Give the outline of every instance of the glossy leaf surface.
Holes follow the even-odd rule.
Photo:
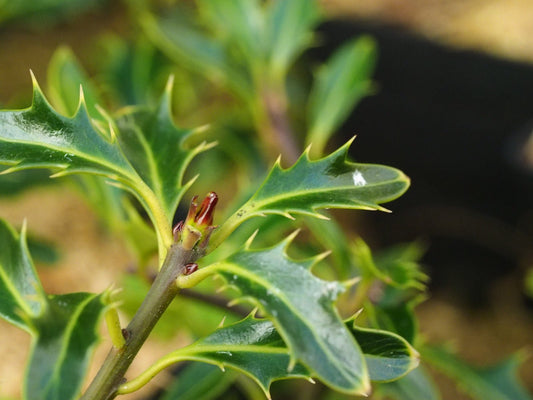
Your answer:
[[[27,249],[24,232],[20,236],[4,221],[0,220],[0,280],[0,316],[9,322],[29,332],[32,337],[32,349],[24,386],[24,399],[67,400],[77,398],[87,367],[88,360],[92,349],[97,340],[96,330],[100,316],[106,307],[101,296],[87,293],[79,293],[51,296],[46,295],[35,272],[32,261]]]
[[[311,161],[306,151],[291,168],[283,169],[278,161],[274,166],[258,191],[234,214],[229,218],[213,236],[212,242],[214,247],[232,232],[236,227],[249,218],[266,214],[278,214],[291,217],[291,213],[308,215],[325,218],[316,211],[322,208],[335,208],[377,210],[386,210],[378,204],[393,200],[403,194],[409,186],[409,178],[395,168],[380,165],[351,163],[346,159],[351,140],[335,152],[319,160]]]
[[[409,344],[405,339],[393,333],[385,331],[356,327],[358,326],[351,326],[350,330],[364,354],[371,381],[381,382],[397,380],[418,366],[419,360],[419,354]]]
[[[28,332],[34,332],[30,321],[45,312],[47,300],[29,254],[25,237],[25,229],[19,236],[4,220],[0,220],[0,317]]]
[[[344,286],[337,282],[330,282],[319,279],[310,272],[310,268],[319,258],[302,261],[294,261],[285,255],[285,249],[292,237],[287,240],[271,248],[262,250],[241,250],[223,261],[200,270],[195,273],[201,275],[216,273],[223,277],[228,286],[237,288],[242,298],[256,303],[267,316],[272,319],[277,330],[289,348],[294,362],[300,362],[309,368],[313,374],[329,386],[343,392],[354,394],[363,394],[369,391],[369,377],[361,350],[338,314],[334,304],[339,294],[344,291]]]
[[[191,184],[183,182],[185,170],[194,156],[213,146],[204,142],[197,146],[188,146],[187,142],[198,131],[180,129],[176,127],[172,119],[170,102],[172,86],[172,80],[170,80],[158,107],[154,110],[141,109],[125,115],[117,120],[120,133],[119,140],[122,148],[130,161],[143,180],[152,190],[163,206],[167,220],[171,221],[180,199],[184,192]]]

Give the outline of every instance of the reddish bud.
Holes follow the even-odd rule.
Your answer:
[[[218,195],[214,192],[210,192],[205,198],[202,203],[199,210],[197,212],[195,218],[195,222],[199,225],[207,226],[212,225],[213,219],[213,214],[216,205],[218,201]]]
[[[196,263],[190,263],[185,265],[184,273],[182,274],[186,275],[190,275],[193,273],[198,270],[198,264]]]
[[[178,242],[180,238],[183,227],[184,222],[183,221],[179,221],[174,227],[172,231],[173,237],[175,242]]]

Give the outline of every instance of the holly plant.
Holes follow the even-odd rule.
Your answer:
[[[129,4],[139,37],[131,41],[106,38],[107,57],[102,57],[99,73],[91,79],[69,48],[59,48],[49,64],[46,96],[32,73],[33,99],[27,109],[0,111],[0,161],[3,175],[44,168],[53,178],[73,181],[94,207],[107,229],[127,241],[138,266],[133,273],[101,293],[46,294],[29,251],[25,224],[19,232],[0,219],[0,317],[31,335],[31,347],[22,393],[27,400],[108,400],[137,391],[164,369],[174,369],[177,376],[161,399],[212,399],[237,383],[246,399],[270,398],[272,382],[298,379],[317,384],[316,398],[343,398],[353,396],[390,396],[398,399],[439,397],[430,378],[419,365],[420,353],[452,375],[460,369],[478,384],[475,395],[500,394],[490,399],[527,399],[527,395],[509,373],[489,386],[487,376],[464,366],[446,349],[429,347],[418,339],[413,307],[420,302],[427,278],[418,264],[423,252],[419,243],[407,244],[373,254],[367,244],[334,219],[333,209],[389,212],[383,205],[401,196],[409,188],[409,177],[394,167],[353,162],[350,155],[353,139],[327,152],[329,140],[359,100],[372,91],[371,73],[376,56],[375,42],[366,36],[345,44],[306,81],[294,78],[305,50],[314,42],[313,29],[322,17],[315,1],[197,0],[197,8],[158,13],[141,1]],[[188,331],[195,339],[165,355],[136,377],[127,370],[165,312],[177,317],[163,328],[172,335]],[[85,382],[91,356],[100,338],[102,321],[113,346],[92,381]],[[221,322],[217,329],[206,322],[200,308],[175,306],[185,298],[207,308]],[[181,119],[212,123],[212,130],[180,128],[174,121],[176,110]]]

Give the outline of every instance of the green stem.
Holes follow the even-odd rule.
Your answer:
[[[142,304],[125,331],[126,342],[120,349],[112,348],[99,371],[80,400],[107,400],[114,399],[117,395],[117,388],[123,383],[125,373],[156,323],[179,291],[175,281],[178,276],[182,275],[185,265],[194,261],[199,256],[193,251],[183,249],[180,244],[175,244],[170,247],[162,267]]]

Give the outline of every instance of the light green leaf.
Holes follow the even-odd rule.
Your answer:
[[[193,182],[184,183],[183,180],[186,169],[192,159],[198,154],[212,147],[214,143],[203,142],[196,146],[189,146],[191,137],[200,130],[187,130],[177,128],[172,120],[170,103],[172,87],[172,79],[170,79],[166,89],[158,107],[154,110],[139,108],[125,114],[116,121],[120,132],[119,140],[126,155],[142,179],[152,190],[163,207],[166,219],[171,222],[182,195]]]
[[[371,75],[373,71],[376,57],[376,43],[369,37],[361,37],[344,45],[332,55],[326,64],[322,66],[317,75],[309,96],[308,111],[308,131],[307,144],[313,144],[312,154],[318,156],[322,155],[325,146],[331,135],[347,117],[350,112],[361,99],[370,93],[371,85]]]
[[[427,275],[423,273],[419,262],[424,252],[423,248],[419,244],[415,242],[402,245],[398,245],[382,251],[374,256],[369,247],[360,236],[353,242],[352,251],[356,264],[363,276],[370,276],[378,279],[389,285],[402,289],[414,288],[422,291],[425,287],[424,282],[428,280]]]
[[[87,75],[72,52],[69,47],[60,47],[54,53],[48,67],[47,76],[47,83],[49,96],[56,110],[65,115],[73,115],[76,113],[79,100],[80,85],[83,87],[85,103],[89,114],[92,118],[99,118],[103,120],[102,115],[96,110],[96,104],[103,105],[97,93],[96,89],[92,84]]]
[[[289,1],[279,0],[270,2],[266,22],[266,33],[269,43],[269,54],[270,72],[276,76],[284,76],[294,60],[312,41],[313,34],[312,29],[319,19],[320,14],[316,0],[293,0]]]
[[[418,366],[419,362],[419,354],[407,341],[398,335],[390,332],[379,330],[358,327],[350,323],[350,330],[358,343],[364,355],[371,381],[382,382],[397,380],[407,374]]]
[[[250,77],[243,73],[242,69],[234,65],[221,43],[212,39],[191,24],[190,19],[180,13],[175,13],[168,16],[164,16],[157,19],[149,14],[142,15],[140,22],[148,38],[164,53],[170,58],[193,71],[201,74],[210,80],[227,86],[242,97],[248,96],[251,90],[251,85]]]
[[[5,221],[0,219],[0,316],[7,321],[32,334],[31,319],[41,315],[46,308],[47,300],[29,254],[25,236],[25,227],[19,236]]]
[[[0,316],[9,322],[29,332],[32,336],[32,349],[24,386],[24,398],[30,400],[68,400],[77,398],[87,367],[88,360],[92,349],[97,340],[96,330],[100,316],[106,307],[103,301],[103,296],[86,293],[79,293],[51,296],[46,296],[37,276],[26,245],[24,228],[20,236],[4,221],[0,219]]]
[[[223,261],[201,269],[189,276],[179,278],[178,285],[187,287],[187,283],[193,283],[215,273],[222,277],[229,286],[238,289],[243,300],[249,300],[258,305],[265,314],[272,319],[277,330],[291,351],[292,362],[300,362],[309,368],[312,374],[329,386],[339,391],[352,394],[364,394],[369,392],[369,377],[362,353],[353,337],[339,316],[334,303],[340,293],[344,291],[344,286],[337,282],[330,282],[319,279],[310,272],[310,268],[322,257],[297,262],[287,257],[284,250],[294,235],[272,248],[254,251],[246,249],[234,254]]]
[[[256,0],[235,0],[231,1],[221,0],[198,0],[199,10],[205,20],[205,24],[218,34],[222,41],[226,41],[226,46],[239,51],[240,62],[248,65],[251,71],[260,66],[264,63],[266,44],[264,40],[264,25],[265,21],[260,1]]]
[[[523,360],[523,356],[518,354],[493,366],[489,367],[480,368],[469,365],[457,357],[453,353],[442,347],[431,347],[427,346],[422,349],[422,355],[423,359],[456,381],[459,389],[469,395],[478,400],[531,400],[532,396],[527,391],[518,379],[517,374],[517,370]]]
[[[414,370],[410,372],[405,376],[397,381],[386,383],[379,386],[377,392],[383,394],[389,398],[396,400],[440,400],[441,398],[440,394],[436,385],[428,373],[424,370],[421,365]]]
[[[283,169],[278,161],[274,166],[258,191],[213,234],[210,247],[214,248],[226,238],[238,226],[249,218],[266,214],[280,214],[291,218],[291,213],[302,214],[325,218],[316,211],[322,208],[335,208],[377,210],[387,210],[378,205],[397,198],[405,192],[409,185],[409,178],[397,169],[381,165],[352,163],[346,160],[348,150],[353,139],[335,152],[319,160],[310,161],[307,151],[289,169]]]

